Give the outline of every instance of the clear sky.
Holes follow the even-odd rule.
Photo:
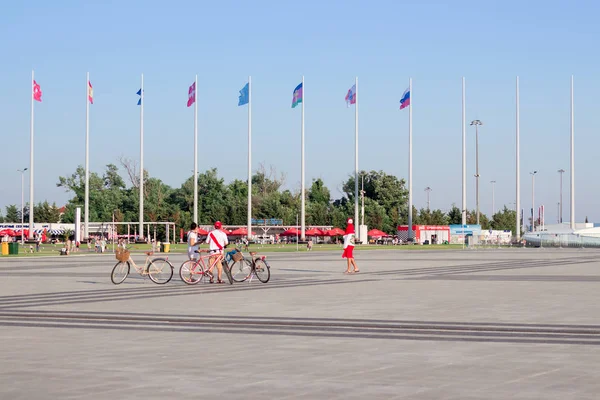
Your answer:
[[[431,208],[448,209],[452,203],[461,204],[461,76],[467,77],[467,120],[482,119],[479,142],[481,211],[490,215],[492,199],[490,180],[496,180],[495,206],[513,206],[515,195],[515,77],[521,76],[521,136],[522,208],[531,208],[531,170],[539,170],[535,186],[536,205],[546,204],[546,224],[555,221],[559,190],[559,169],[564,168],[564,216],[569,219],[569,159],[570,77],[575,76],[576,219],[600,220],[597,199],[600,194],[593,164],[598,152],[598,77],[599,2],[590,1],[304,1],[300,2],[266,1],[43,1],[3,3],[0,19],[0,130],[2,164],[0,206],[20,203],[20,175],[15,169],[29,166],[30,77],[32,68],[43,92],[43,102],[35,104],[35,202],[46,200],[62,205],[71,196],[55,186],[59,176],[70,174],[85,160],[85,83],[89,70],[96,101],[90,108],[90,170],[98,172],[121,156],[139,160],[139,108],[136,104],[141,72],[145,82],[145,166],[149,173],[178,188],[193,170],[193,108],[186,108],[188,87],[198,73],[199,131],[199,171],[216,166],[226,181],[247,176],[247,108],[237,106],[238,92],[252,75],[253,87],[253,168],[263,163],[287,174],[286,186],[294,190],[300,187],[300,108],[291,109],[292,91],[305,75],[306,182],[320,176],[338,199],[342,182],[354,171],[354,108],[345,108],[344,95],[359,76],[359,169],[384,171],[406,179],[408,168],[408,110],[398,110],[399,99],[413,77],[414,205],[425,207],[425,186],[431,186]],[[475,131],[467,127],[468,209],[475,209]]]

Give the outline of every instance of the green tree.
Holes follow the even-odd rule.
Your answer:
[[[34,206],[34,217],[36,221],[50,223],[58,223],[60,219],[60,211],[54,202],[51,206],[46,200]]]
[[[329,204],[331,199],[330,198],[330,192],[328,188],[324,185],[323,181],[319,178],[320,179],[313,180],[311,187],[308,192],[308,200],[315,203]]]
[[[460,209],[454,204],[452,204],[452,208],[451,209],[448,213],[448,223],[450,224],[457,225],[461,225],[462,223],[462,213]]]
[[[491,228],[495,230],[509,230],[515,233],[516,225],[516,212],[513,210],[509,210],[505,205],[502,210],[495,213],[491,222]]]
[[[5,222],[10,223],[16,223],[21,221],[20,215],[20,211],[18,209],[16,205],[9,205],[5,207],[6,213],[6,214],[4,218]]]

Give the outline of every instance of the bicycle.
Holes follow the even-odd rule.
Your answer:
[[[130,272],[131,264],[134,268],[143,277],[148,276],[155,284],[166,284],[172,279],[174,266],[166,258],[156,258],[150,259],[154,252],[145,252],[146,258],[144,265],[141,267],[136,264],[131,257],[129,250],[125,249],[119,249],[115,254],[118,262],[113,269],[111,275],[111,281],[116,285],[124,282]]]
[[[210,250],[196,250],[196,253],[208,253],[207,255],[201,256],[196,260],[188,260],[183,262],[179,270],[179,274],[182,281],[190,285],[194,285],[200,282],[207,276],[209,277],[211,284],[214,278],[212,271],[217,264],[217,262],[221,262],[223,270],[230,284],[233,284],[234,281],[231,275],[230,270],[225,262],[224,256],[221,254],[210,253]],[[210,261],[206,262],[204,261],[209,258],[214,257],[214,260],[211,264]],[[210,264],[207,268],[207,263]]]
[[[267,283],[270,278],[270,267],[266,260],[266,256],[257,256],[257,252],[250,252],[251,259],[244,257],[240,249],[236,247],[236,249],[227,253],[226,258],[229,264],[229,268],[232,279],[236,282],[243,282],[249,279],[251,283],[253,275],[263,283]]]

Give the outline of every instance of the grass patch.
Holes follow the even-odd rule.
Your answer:
[[[390,250],[405,251],[438,250],[463,249],[462,245],[451,244],[445,245],[442,244],[438,245],[359,245],[355,247],[355,251],[374,250]],[[43,244],[40,248],[40,252],[35,252],[35,245],[33,254],[29,252],[29,244],[19,248],[19,255],[14,255],[2,256],[2,258],[27,257],[52,256],[58,256],[63,244]],[[307,252],[306,245],[301,245],[297,247],[296,244],[267,244],[263,245],[251,245],[249,250],[264,253],[303,252]],[[342,251],[342,244],[315,244],[312,251]],[[183,243],[170,244],[170,253],[183,254],[187,252],[187,244]],[[152,250],[152,246],[145,244],[131,244],[129,248],[134,253]],[[96,255],[93,246],[90,252],[86,245],[82,245],[79,252],[72,252],[71,255]],[[113,245],[109,243],[104,254],[113,254]],[[203,249],[208,249],[206,244],[199,246]],[[233,244],[227,247],[233,249]]]

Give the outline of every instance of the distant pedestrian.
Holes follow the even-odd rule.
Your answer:
[[[355,241],[355,231],[353,221],[350,217],[347,222],[344,238],[343,251],[342,258],[347,258],[347,268],[344,274],[351,274],[360,272],[356,264],[353,254],[354,245]]]
[[[313,246],[313,242],[312,239],[309,239],[307,242],[307,251],[311,251]]]

